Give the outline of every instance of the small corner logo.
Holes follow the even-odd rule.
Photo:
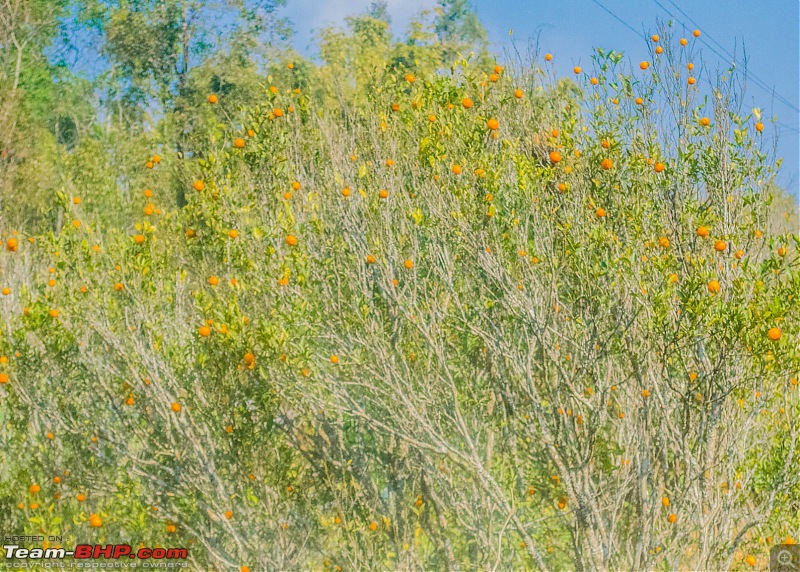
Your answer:
[[[794,544],[781,544],[772,547],[770,551],[770,572],[800,572],[800,545]]]

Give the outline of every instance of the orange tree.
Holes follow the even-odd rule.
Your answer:
[[[58,235],[5,237],[3,256],[1,402],[3,467],[0,484],[3,530],[64,535],[64,543],[105,541],[188,546],[193,563],[207,569],[322,569],[491,567],[549,569],[736,568],[763,558],[768,543],[797,535],[797,503],[798,241],[771,217],[773,161],[761,138],[761,111],[743,112],[735,68],[710,81],[693,68],[694,40],[677,41],[668,27],[651,43],[647,64],[624,65],[621,54],[597,50],[592,67],[555,83],[548,62],[497,66],[458,59],[447,76],[387,65],[382,74],[370,68],[370,92],[351,96],[324,82],[336,70],[281,64],[257,105],[233,110],[223,96],[208,97],[206,130],[183,177],[187,205],[177,210],[160,187],[167,164],[149,156],[137,190],[117,204],[124,224],[76,198],[108,189],[67,184],[60,203],[65,223]],[[296,69],[310,90],[291,82]]]

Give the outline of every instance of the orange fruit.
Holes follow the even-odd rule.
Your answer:
[[[295,246],[297,243],[297,238],[293,235],[288,235],[285,240],[286,244],[290,246]]]
[[[709,234],[709,230],[706,226],[701,226],[697,228],[697,235],[704,238],[708,236]]]
[[[600,217],[604,217],[606,216],[606,212],[604,208],[600,207],[598,207],[595,212],[596,216]]]
[[[524,94],[523,90],[519,89],[514,90],[514,94],[515,98],[520,99],[522,98]]]
[[[764,127],[763,123],[759,121],[755,124],[755,128],[758,133],[759,131],[759,133],[763,131]]]
[[[218,101],[218,96],[215,94],[210,94],[207,99],[210,104],[216,104]]]
[[[392,111],[396,111],[395,112],[400,110],[400,105],[397,103],[393,103],[391,106]]]
[[[573,69],[574,74],[579,74],[582,72],[582,68],[578,66],[575,66]]]
[[[4,384],[9,382],[9,378],[8,374],[4,373],[0,373],[0,384]]]
[[[181,407],[180,403],[176,402],[173,402],[170,407],[170,408],[173,412],[177,413],[181,411]]]
[[[275,108],[273,111],[273,115],[278,118],[283,116],[283,110],[280,108]]]
[[[82,493],[80,493],[76,495],[76,500],[79,502],[84,502],[86,499],[86,495]]]
[[[682,46],[686,46],[688,43],[687,39],[685,38],[681,38],[679,42]]]
[[[656,162],[654,166],[654,170],[658,173],[660,173],[664,171],[665,167],[665,165],[661,162]]]
[[[601,162],[601,166],[604,170],[608,170],[612,168],[613,167],[613,163],[611,159],[607,158]]]
[[[669,507],[671,503],[670,504],[670,500],[668,497],[664,496],[661,501],[663,506],[665,507]]]
[[[233,512],[229,510],[224,513],[226,519],[230,520],[232,518],[233,514]]]
[[[203,337],[207,337],[211,334],[211,330],[209,326],[201,326],[198,330],[199,335]]]
[[[700,30],[696,29],[693,31],[693,35],[695,38],[700,37],[701,33]]]
[[[774,328],[770,328],[767,334],[768,338],[773,341],[776,341],[780,339],[782,335],[782,333],[780,329],[776,327],[772,327]]]
[[[747,555],[745,559],[745,562],[753,568],[756,564],[756,558],[752,555]]]
[[[376,260],[374,256],[370,254],[366,258],[366,262],[370,264],[372,264],[376,262]]]
[[[696,79],[695,78],[690,76],[687,81],[689,85],[693,85],[696,83]]]
[[[228,231],[228,235],[231,239],[235,239],[238,238],[239,234],[238,230],[234,229],[232,229]]]
[[[89,518],[89,523],[91,527],[96,528],[102,526],[103,522],[99,515],[92,513]]]
[[[548,53],[546,54],[545,55],[545,60],[549,62],[552,61],[553,57],[552,54]]]
[[[740,259],[743,258],[744,254],[744,251],[740,249],[735,252],[734,255],[736,259]]]
[[[339,360],[338,356],[336,355],[331,355],[330,360],[331,363],[334,364],[338,364]]]
[[[344,197],[346,198],[350,196],[351,192],[350,188],[348,187],[344,187],[341,192]]]
[[[204,182],[201,180],[195,180],[193,184],[193,188],[198,192],[204,190],[205,186]]]
[[[716,294],[720,292],[721,288],[720,284],[717,280],[713,280],[708,283],[707,288],[710,294]]]
[[[49,315],[53,318],[57,318],[59,314],[59,311],[56,309],[52,309],[49,311]]]
[[[369,523],[369,529],[374,532],[375,531],[376,531],[378,527],[377,522],[373,521]]]
[[[675,524],[677,520],[677,515],[673,513],[668,516],[668,520],[671,524]]]
[[[123,290],[124,289],[124,285],[121,283],[118,282],[114,284],[114,290],[118,292]]]
[[[410,269],[413,268],[413,261],[409,259],[406,259],[404,262],[404,266],[406,269]]]
[[[214,286],[218,285],[219,281],[219,279],[217,276],[213,275],[208,278],[208,283],[213,286]]]
[[[469,109],[473,107],[473,102],[470,98],[466,97],[462,99],[462,105],[465,109]]]
[[[37,494],[41,489],[39,485],[37,484],[32,484],[29,488],[29,492],[32,494]]]
[[[245,140],[242,138],[235,138],[233,142],[233,146],[237,148],[243,148],[245,145]]]
[[[6,249],[11,252],[13,252],[17,250],[18,246],[18,242],[16,238],[11,237],[7,240],[6,245]]]
[[[458,164],[454,164],[453,166],[452,164],[451,170],[454,174],[459,175],[460,175],[462,171],[462,167]]]
[[[491,130],[497,130],[499,127],[499,123],[497,119],[496,118],[492,118],[487,121],[487,127]]]
[[[379,195],[381,199],[385,199],[388,198],[388,191],[386,190],[380,190]]]
[[[726,242],[721,240],[716,240],[714,246],[715,251],[720,252],[724,252],[727,248],[727,244]]]
[[[292,182],[292,189],[296,191],[299,191],[301,187],[301,183],[299,181],[296,181]]]
[[[560,162],[561,162],[562,158],[561,154],[557,151],[552,151],[549,155],[549,159],[551,163],[556,164]]]
[[[405,80],[409,83],[414,83],[415,79],[415,77],[413,74],[409,73],[407,75],[406,73]]]
[[[700,120],[700,124],[705,127],[708,127],[710,124],[710,119],[707,117],[702,117]]]
[[[647,70],[650,64],[646,61],[642,61],[640,64],[640,69],[643,70]]]
[[[134,236],[134,242],[139,245],[143,244],[145,241],[145,236],[140,234]]]
[[[661,46],[657,46],[655,50],[655,53],[659,55],[663,53],[664,50],[663,49]]]

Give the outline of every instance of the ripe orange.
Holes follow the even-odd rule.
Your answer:
[[[497,130],[499,127],[499,123],[497,119],[496,118],[492,118],[487,121],[487,127],[491,130]]]
[[[201,326],[198,330],[199,335],[203,337],[207,337],[211,334],[211,330],[209,326]]]
[[[549,155],[549,159],[551,163],[556,164],[560,162],[561,162],[562,158],[561,154],[557,151],[552,151]]]
[[[756,558],[752,555],[747,555],[745,559],[745,562],[752,567],[753,567],[757,564]]]
[[[690,76],[687,81],[689,85],[695,85],[696,81],[696,80],[694,77]]]
[[[707,288],[710,294],[716,294],[720,292],[721,291],[721,287],[720,283],[716,280],[713,280],[708,283]]]
[[[740,249],[735,252],[734,255],[736,259],[740,259],[743,258],[744,254],[744,251]]]
[[[724,252],[727,248],[727,244],[726,242],[721,240],[716,240],[714,246],[715,251],[720,252]]]
[[[409,83],[414,83],[415,79],[415,77],[413,74],[409,73],[407,75],[406,73],[405,80]]]
[[[123,290],[124,289],[124,285],[121,283],[118,282],[114,284],[114,290],[118,292]]]
[[[49,312],[50,317],[55,318],[57,318],[59,314],[59,311],[56,309],[51,309]]]
[[[650,394],[649,390],[645,389],[642,392],[642,396],[643,398],[647,398],[651,395]]]
[[[700,30],[696,29],[693,31],[693,35],[695,38],[700,37],[701,33]]]
[[[545,60],[548,62],[552,61],[553,57],[552,54],[548,53],[546,54],[545,55]]]
[[[201,180],[195,180],[193,184],[193,188],[198,192],[204,190],[205,186],[204,182]]]
[[[660,173],[664,171],[665,167],[665,165],[661,162],[656,162],[654,166],[654,170],[658,173]]]
[[[612,168],[613,167],[613,163],[611,159],[610,158],[606,158],[601,162],[601,166],[604,170],[608,170]]]
[[[413,268],[413,261],[409,259],[406,259],[404,262],[404,266],[406,269],[410,269]]]
[[[374,256],[370,254],[366,258],[366,262],[370,264],[372,264],[376,262],[376,260]]]
[[[76,500],[79,502],[84,502],[86,499],[86,495],[82,493],[78,493],[76,496]]]
[[[210,104],[216,104],[218,101],[218,96],[215,94],[210,94],[207,99]]]
[[[375,531],[376,531],[378,527],[377,522],[373,521],[369,523],[369,529],[374,532]]]
[[[90,527],[97,528],[101,526],[102,526],[103,522],[99,515],[93,513],[93,514],[90,515],[89,520]]]
[[[710,119],[707,117],[702,117],[700,120],[700,124],[705,127],[708,127],[710,124]]]
[[[454,164],[453,166],[452,164],[451,171],[456,175],[460,175],[462,171],[462,167],[458,164]]]
[[[769,339],[773,341],[776,341],[780,339],[782,335],[782,331],[778,328],[774,327],[769,329],[768,334],[767,334]]]
[[[598,207],[595,212],[596,216],[600,217],[604,217],[606,216],[606,212],[604,208],[600,207]]]
[[[701,226],[697,228],[697,235],[704,238],[708,236],[709,234],[709,230],[706,226]]]
[[[245,145],[245,140],[242,138],[235,138],[233,142],[234,147],[239,148],[243,148]]]
[[[468,97],[466,97],[462,99],[462,105],[465,109],[469,109],[473,107],[473,101]]]
[[[9,382],[9,378],[8,374],[4,373],[0,373],[0,384],[4,384]]]
[[[283,110],[280,108],[275,108],[273,111],[273,115],[278,118],[283,116]]]
[[[338,356],[336,355],[331,355],[330,360],[331,363],[334,364],[338,364],[339,360]]]
[[[642,61],[640,64],[640,69],[643,70],[647,70],[650,64],[646,61]]]
[[[668,520],[671,524],[675,524],[677,520],[677,515],[673,513],[668,516]]]
[[[379,195],[381,199],[385,199],[388,198],[388,194],[389,194],[387,190],[382,190],[384,189],[380,190]]]
[[[757,132],[761,133],[763,131],[764,127],[763,123],[759,121],[755,124],[755,128]]]
[[[664,50],[663,49],[661,46],[657,46],[655,50],[655,53],[659,55],[663,53]]]
[[[16,238],[11,237],[7,240],[6,245],[6,249],[11,252],[13,252],[17,250],[18,246],[18,242]]]
[[[208,278],[208,283],[213,286],[214,286],[218,285],[219,281],[219,279],[217,276],[213,275]]]
[[[681,38],[679,42],[682,46],[686,46],[688,43],[687,39],[685,38]]]
[[[286,244],[290,246],[295,246],[297,243],[297,238],[293,235],[288,235],[285,240]]]
[[[599,82],[597,78],[595,77],[591,77],[590,79],[590,83],[593,85],[598,85]]]
[[[498,81],[499,79],[499,75],[494,73],[492,74],[490,74],[489,78],[492,83],[494,83]]]
[[[611,144],[610,140],[606,139],[604,139],[601,143],[602,148],[607,149],[609,149],[611,145]]]
[[[400,110],[400,105],[397,103],[393,103],[391,106],[392,111],[394,111],[396,112]]]
[[[140,245],[144,243],[145,241],[145,236],[140,234],[138,235],[136,235],[133,237],[136,244]]]
[[[230,229],[228,232],[228,236],[232,239],[234,239],[238,238],[239,234],[238,230],[234,229]]]
[[[578,66],[575,66],[573,69],[574,74],[579,74],[582,72],[582,68]]]
[[[350,188],[349,187],[344,187],[341,192],[342,195],[346,198],[350,196],[351,192]]]
[[[177,413],[181,411],[181,407],[180,403],[177,402],[173,402],[170,407],[173,412]]]
[[[521,99],[522,98],[524,94],[523,90],[519,89],[517,89],[514,91],[514,95],[517,99]]]

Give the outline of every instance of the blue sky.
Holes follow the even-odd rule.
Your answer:
[[[757,3],[750,0],[596,0],[637,32],[631,30],[607,12],[593,0],[551,0],[546,2],[531,0],[473,0],[473,5],[488,32],[493,51],[499,53],[509,44],[509,29],[513,29],[515,41],[523,46],[528,38],[538,38],[542,50],[553,53],[557,71],[566,76],[575,64],[588,65],[594,46],[623,51],[635,61],[646,58],[644,31],[651,34],[659,19],[685,23],[691,30],[697,27],[703,32],[701,38],[724,56],[724,50],[713,43],[712,39],[727,51],[740,54],[744,46],[748,59],[748,73],[756,76],[767,89],[755,86],[755,78],[748,82],[745,108],[760,107],[767,118],[776,113],[780,122],[778,153],[784,160],[777,182],[800,198],[800,136],[799,113],[790,106],[800,107],[800,20],[797,0],[767,0]],[[289,17],[296,31],[295,46],[305,54],[314,53],[312,30],[329,25],[341,25],[345,16],[361,12],[369,5],[370,0],[289,0],[281,15]],[[402,34],[413,16],[436,5],[434,0],[388,0],[395,35]],[[702,46],[704,65],[711,70],[725,66],[724,62],[706,46]],[[771,97],[772,90],[787,101],[789,105]],[[772,129],[768,124],[763,134],[772,135]]]

